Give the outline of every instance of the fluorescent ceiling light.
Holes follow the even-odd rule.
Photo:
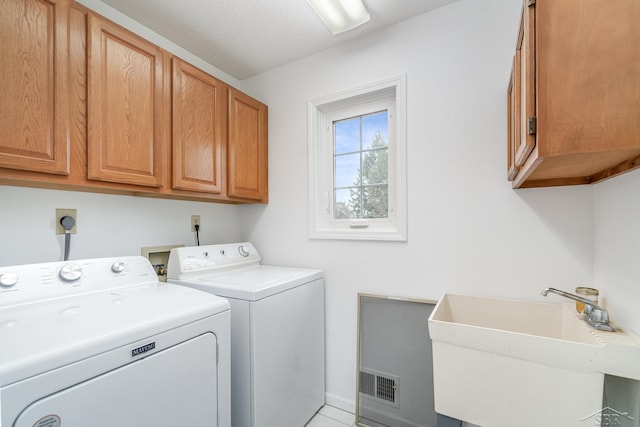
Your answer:
[[[361,0],[306,0],[333,34],[337,34],[354,28],[369,21],[370,17],[368,12],[363,4]]]

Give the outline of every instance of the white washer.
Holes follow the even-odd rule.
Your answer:
[[[26,265],[0,268],[0,377],[1,425],[15,427],[123,427],[230,426],[230,312],[227,300],[190,289],[159,283],[150,262],[144,257],[121,257]]]
[[[171,250],[167,270],[168,282],[191,287],[225,297],[231,303],[231,369],[232,423],[234,427],[303,427],[324,403],[325,391],[324,334],[324,276],[321,270],[268,266],[260,265],[260,257],[254,246],[247,242],[227,244],[176,248]]]

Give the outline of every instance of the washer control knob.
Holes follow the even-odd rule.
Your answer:
[[[250,253],[249,252],[245,247],[246,246],[240,245],[242,246],[239,246],[238,250],[241,256],[246,257],[248,257]]]
[[[18,281],[18,275],[14,273],[5,273],[0,275],[0,286],[5,287],[11,287],[15,285]]]
[[[72,282],[76,281],[81,278],[82,274],[82,269],[78,265],[72,264],[66,264],[59,270],[59,275],[61,279],[68,282]]]
[[[126,264],[124,261],[117,261],[113,263],[111,267],[112,272],[116,273],[120,273],[124,271],[125,270]]]

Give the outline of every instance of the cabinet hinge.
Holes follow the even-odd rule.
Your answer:
[[[527,133],[530,135],[534,135],[536,134],[537,124],[537,118],[535,117],[529,117],[527,123]]]
[[[528,0],[527,3],[527,7],[530,7],[535,6],[536,2],[536,0]]]

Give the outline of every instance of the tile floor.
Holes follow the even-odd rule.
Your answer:
[[[306,425],[305,427],[337,427],[354,426],[355,419],[355,415],[331,406],[324,405],[317,413]]]

